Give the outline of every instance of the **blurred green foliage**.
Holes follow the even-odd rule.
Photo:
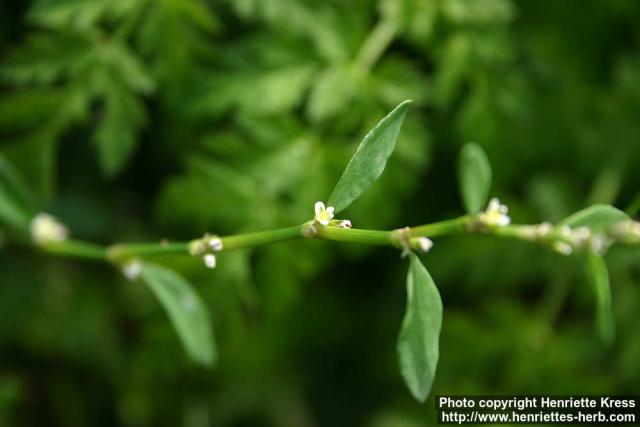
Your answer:
[[[3,2],[0,7],[0,150],[25,176],[44,207],[67,223],[78,237],[101,242],[194,238],[207,231],[223,234],[277,227],[309,219],[314,201],[325,199],[361,137],[390,109],[406,98],[415,100],[384,176],[345,213],[358,228],[393,228],[452,217],[464,212],[456,191],[456,155],[463,143],[474,141],[486,150],[494,169],[494,193],[508,203],[517,222],[556,221],[589,204],[610,203],[624,209],[640,191],[640,3],[631,1],[389,0],[320,1],[92,0],[40,0],[29,2]],[[317,242],[294,242],[222,255],[213,273],[194,260],[167,260],[194,283],[212,313],[221,357],[216,370],[200,369],[187,360],[167,317],[145,287],[129,283],[107,268],[49,257],[7,244],[0,254],[0,425],[246,426],[367,425],[377,427],[408,427],[434,423],[433,404],[417,405],[401,383],[394,347],[405,303],[403,263],[395,251]],[[617,337],[611,346],[602,345],[592,328],[593,299],[578,262],[532,245],[481,237],[440,239],[425,261],[440,290],[444,306],[439,367],[433,393],[586,394],[640,392],[639,250],[617,249],[608,254]]]

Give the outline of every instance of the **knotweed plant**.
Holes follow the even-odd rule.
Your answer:
[[[614,329],[608,271],[602,256],[613,244],[640,244],[640,224],[618,209],[607,205],[594,205],[578,212],[556,224],[513,224],[507,207],[497,198],[489,198],[492,173],[486,154],[475,144],[467,144],[460,153],[458,172],[460,190],[466,214],[456,218],[417,226],[403,226],[393,230],[371,230],[354,227],[348,217],[348,207],[360,197],[382,173],[392,152],[411,101],[405,101],[383,118],[363,139],[328,198],[309,206],[309,221],[286,228],[226,236],[207,234],[189,242],[117,243],[107,247],[73,239],[67,226],[40,209],[19,174],[7,161],[0,157],[0,220],[10,240],[50,254],[103,262],[113,266],[129,280],[144,283],[166,310],[188,355],[198,363],[209,366],[215,364],[217,353],[208,309],[188,281],[170,268],[148,261],[160,255],[182,255],[200,258],[204,268],[215,268],[228,251],[295,239],[323,240],[395,247],[409,264],[406,282],[406,310],[397,343],[400,372],[413,396],[422,403],[428,397],[435,377],[439,356],[439,338],[442,324],[443,306],[436,284],[421,259],[428,265],[428,253],[434,245],[433,240],[442,236],[486,234],[537,243],[565,255],[579,258],[583,263],[594,292],[596,304],[595,316],[597,330],[604,341],[612,341]]]

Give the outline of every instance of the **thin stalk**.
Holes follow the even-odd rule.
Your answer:
[[[181,242],[177,243],[164,243],[143,243],[121,244],[116,244],[109,247],[107,251],[107,258],[112,261],[120,261],[131,258],[147,256],[164,255],[189,254],[188,243]]]
[[[469,216],[463,216],[458,218],[433,223],[414,227],[410,229],[411,236],[416,237],[436,237],[445,235],[462,234],[471,232],[470,227],[468,227],[472,224],[473,218]]]
[[[98,260],[103,261],[106,259],[106,250],[104,247],[94,244],[86,242],[74,240],[64,240],[66,241],[55,242],[51,242],[38,246],[43,251],[52,254],[77,258]]]
[[[392,236],[392,232],[388,231],[384,231],[348,228],[332,227],[326,227],[318,226],[317,231],[316,238],[327,240],[375,245],[393,245]]]
[[[277,242],[301,238],[303,237],[303,229],[304,225],[299,225],[299,226],[259,232],[234,235],[221,238],[224,250],[238,249],[252,247]]]

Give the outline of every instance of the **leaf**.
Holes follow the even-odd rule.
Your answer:
[[[615,331],[615,326],[612,309],[611,292],[607,267],[602,257],[594,252],[590,251],[585,253],[585,264],[587,276],[590,283],[595,294],[596,306],[596,327],[600,336],[605,343],[611,343],[614,337]]]
[[[143,263],[141,272],[141,276],[166,310],[188,354],[198,363],[209,366],[213,365],[217,358],[215,344],[208,311],[200,298],[195,292],[187,281],[172,270],[161,266],[149,263]]]
[[[573,228],[582,227],[587,227],[593,232],[605,232],[614,225],[620,222],[627,221],[631,219],[626,213],[610,205],[597,204],[575,213],[561,221],[558,225],[562,226],[565,225]]]
[[[30,20],[36,23],[50,28],[59,29],[67,29],[71,28],[86,29],[90,27],[105,17],[110,18],[120,17],[131,11],[132,8],[136,6],[136,0],[111,0],[107,1],[101,0],[39,0],[34,4],[29,13]]]
[[[98,56],[100,62],[96,66],[99,71],[94,74],[93,89],[103,100],[103,116],[94,135],[99,151],[100,164],[106,175],[113,176],[122,170],[133,153],[137,143],[137,137],[140,130],[146,122],[147,116],[142,96],[150,93],[153,89],[154,83],[143,65],[131,50],[120,43],[109,43],[102,46]]]
[[[137,143],[137,133],[146,120],[146,114],[143,104],[137,96],[120,85],[114,84],[111,91],[105,96],[103,117],[95,133],[95,140],[99,153],[100,163],[104,172],[108,176],[113,176],[122,170],[133,153]]]
[[[458,177],[461,194],[465,208],[469,214],[477,214],[486,205],[492,180],[492,170],[488,159],[483,149],[477,144],[471,143],[464,146],[460,154],[458,166]]]
[[[328,206],[333,206],[336,213],[342,211],[361,195],[382,173],[386,165],[387,160],[393,151],[398,135],[409,105],[412,101],[406,100],[400,104],[377,124],[365,137],[346,167],[327,202]]]
[[[9,162],[0,154],[0,221],[18,230],[27,231],[30,221],[36,212],[35,201],[30,191],[22,178]]]
[[[401,372],[406,384],[414,397],[421,402],[425,401],[429,394],[434,380],[439,357],[439,339],[442,323],[442,314],[443,310],[441,298],[432,278],[417,256],[411,252],[410,257],[410,265],[407,278],[407,306],[397,345]]]
[[[306,109],[306,113],[312,122],[318,123],[337,116],[349,109],[349,105],[354,95],[357,91],[357,82],[351,69],[346,66],[333,66],[323,71],[317,76],[310,93]]]

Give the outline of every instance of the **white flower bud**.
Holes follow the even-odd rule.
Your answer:
[[[336,225],[340,228],[352,228],[352,224],[350,220],[342,220]]]
[[[478,218],[484,225],[491,226],[505,226],[510,224],[511,219],[508,215],[508,207],[500,203],[499,199],[495,198],[492,198],[489,203],[485,211],[478,214]]]
[[[213,236],[209,238],[208,242],[208,246],[214,251],[218,252],[223,250],[223,244],[221,239],[217,236]]]
[[[569,244],[565,242],[559,241],[553,244],[553,249],[560,253],[564,255],[570,255],[573,251],[573,247]]]
[[[68,228],[62,224],[52,216],[46,213],[38,213],[33,219],[30,226],[33,242],[39,245],[54,242],[60,242],[66,240],[68,236]]]
[[[427,253],[433,246],[433,242],[431,239],[424,237],[419,237],[416,239],[417,247],[418,249],[424,253]]]
[[[611,242],[609,240],[606,235],[602,234],[595,234],[591,239],[589,243],[591,250],[597,253],[602,255],[606,251],[609,246]]]
[[[580,227],[571,231],[570,238],[574,246],[578,246],[579,247],[584,246],[591,237],[591,232],[589,228],[585,227]]]
[[[122,271],[124,275],[128,280],[133,281],[137,280],[141,273],[142,265],[140,261],[135,259],[128,262],[122,267]]]
[[[203,258],[206,267],[211,269],[215,268],[217,264],[216,257],[215,255],[211,254],[206,254]]]

